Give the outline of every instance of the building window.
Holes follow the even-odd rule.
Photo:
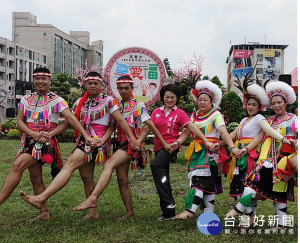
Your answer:
[[[96,53],[96,64],[100,66],[101,66],[101,54],[97,52]]]
[[[29,63],[29,82],[32,82],[32,63]]]
[[[65,61],[64,66],[65,64],[65,68],[64,72],[68,75],[71,75],[72,73],[72,43],[70,41],[66,40],[64,40],[64,47],[65,59],[64,59]]]
[[[62,73],[63,71],[63,45],[63,38],[59,36],[56,35],[55,38],[55,58],[54,73]]]
[[[258,62],[262,62],[263,60],[263,54],[257,54],[257,60]]]
[[[81,64],[81,68],[85,69],[86,67],[85,66],[85,62],[87,58],[87,50],[86,49],[82,49],[82,57]]]
[[[263,74],[263,68],[256,68],[256,74]]]
[[[74,49],[73,60],[74,64],[72,65],[74,65],[73,74],[77,73],[76,72],[76,67],[79,68],[81,67],[81,60],[80,51],[80,47],[74,44],[73,45],[73,51]]]

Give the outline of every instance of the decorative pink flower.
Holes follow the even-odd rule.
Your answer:
[[[192,88],[194,88],[194,86],[198,80],[200,80],[202,74],[204,58],[201,54],[198,57],[194,52],[193,55],[193,59],[189,60],[181,61],[182,64],[183,62],[183,67],[182,67],[178,70],[174,70],[173,73],[177,76],[174,78],[175,82],[180,82],[184,83]]]

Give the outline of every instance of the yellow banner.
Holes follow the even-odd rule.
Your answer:
[[[264,52],[264,57],[280,57],[281,55],[282,50],[280,49],[265,49]]]

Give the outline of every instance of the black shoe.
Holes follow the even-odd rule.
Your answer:
[[[176,214],[175,213],[175,209],[176,205],[174,204],[172,204],[168,206],[167,207],[161,216],[157,218],[158,221],[162,221],[170,219],[174,219]]]

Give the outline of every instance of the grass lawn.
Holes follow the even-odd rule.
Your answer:
[[[287,228],[294,233],[286,231],[283,235],[280,231],[276,234],[266,234],[268,216],[274,214],[274,209],[271,201],[259,201],[257,215],[264,215],[266,220],[263,227],[256,227],[242,235],[240,228],[234,227],[225,227],[223,215],[234,206],[234,202],[228,195],[228,187],[227,178],[223,178],[224,193],[216,196],[215,207],[215,213],[220,217],[223,228],[222,232],[216,236],[208,236],[203,234],[198,230],[195,217],[184,221],[174,220],[159,222],[155,219],[160,215],[159,201],[152,177],[149,165],[147,165],[145,172],[139,177],[136,171],[130,171],[130,183],[133,194],[133,200],[137,217],[133,219],[119,221],[115,220],[126,213],[118,189],[115,172],[108,187],[100,197],[98,207],[100,218],[96,220],[84,220],[85,212],[73,212],[71,209],[83,201],[85,197],[82,183],[78,171],[74,173],[68,185],[47,201],[52,216],[50,220],[37,222],[30,220],[38,215],[38,210],[25,203],[19,195],[19,191],[23,190],[28,193],[33,193],[27,171],[24,172],[21,182],[17,188],[6,202],[0,206],[0,242],[190,242],[252,242],[297,242],[298,226],[298,217],[297,202],[288,204],[288,215],[294,215],[294,227]],[[189,189],[187,177],[187,173],[183,151],[178,156],[177,163],[171,165],[171,180],[173,191],[177,206],[177,214],[184,210],[184,199]],[[18,145],[18,140],[0,140],[0,154],[1,158],[0,169],[0,186],[1,188],[10,170]],[[64,161],[75,146],[70,143],[62,143],[61,148]],[[44,166],[44,180],[47,187],[51,181],[50,166]],[[95,178],[98,179],[102,169],[101,165],[96,167]],[[225,228],[231,230],[230,234],[225,234]],[[258,228],[262,230],[261,234],[257,233]],[[198,209],[197,216],[201,213]]]

